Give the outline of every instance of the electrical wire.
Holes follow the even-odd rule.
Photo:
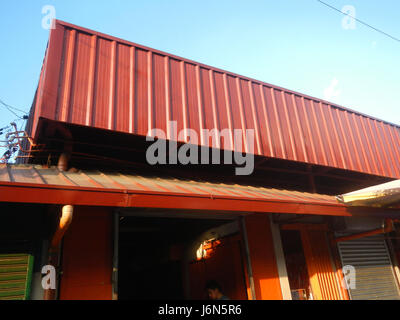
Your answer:
[[[0,103],[7,107],[23,113],[26,114],[28,113],[24,111],[23,110],[12,106],[7,104],[2,100],[0,98]]]
[[[0,98],[0,105],[6,108],[7,110],[20,119],[25,120],[23,119],[27,119],[28,115],[28,113],[20,109],[7,104],[3,101]],[[25,115],[21,117],[20,115],[16,113],[16,111],[24,114]]]
[[[323,1],[319,0],[316,0],[320,3],[342,14],[349,17],[366,26],[388,37],[396,41],[400,42],[400,39],[393,36],[377,28],[376,28],[369,24],[355,17],[351,16],[351,15],[341,11],[341,10]]]
[[[21,146],[18,136],[18,132],[16,137],[10,138],[13,140],[3,141],[0,142],[5,142],[8,144],[6,145],[0,145],[0,150],[4,151],[5,148],[5,151],[0,159],[0,163],[6,163],[11,161],[15,161],[16,157],[17,156]],[[0,129],[0,136],[7,132],[8,134],[12,132],[12,130],[17,130],[17,132],[21,130],[23,126],[26,121],[27,120],[22,118],[20,119],[16,119],[10,123],[11,124]],[[14,139],[18,139],[18,143],[12,143],[10,144]],[[18,129],[17,122],[21,121],[20,128],[21,129]]]

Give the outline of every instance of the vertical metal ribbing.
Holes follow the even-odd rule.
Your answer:
[[[327,126],[326,117],[326,113],[324,112],[322,103],[319,101],[318,105],[322,116],[322,122],[326,135],[328,141],[328,145],[331,156],[333,163],[333,164],[336,168],[338,165],[337,161],[336,156],[333,150],[333,143],[332,143],[329,130]]]
[[[393,145],[393,152],[397,153],[395,155],[396,160],[397,159],[400,159],[400,145],[399,147],[397,142],[396,144],[396,139],[394,130],[393,126],[390,125],[386,127],[389,133],[389,134],[391,141],[391,145]],[[399,160],[394,162],[394,164],[397,168],[399,173],[400,168],[400,164]],[[400,174],[396,176],[399,177],[400,175]]]
[[[231,107],[229,91],[226,73],[223,73],[224,95],[225,93],[225,103],[228,121],[229,130],[230,134],[230,140],[231,148],[234,152],[235,148],[235,147],[233,139],[233,131],[232,122]]]
[[[371,138],[372,136],[372,142],[375,149],[375,153],[374,153],[378,159],[380,166],[381,170],[384,171],[384,166],[380,151],[379,151],[376,139],[373,137],[375,137],[374,132],[372,125],[373,124],[372,119],[367,119],[368,126],[370,133]]]
[[[291,94],[293,107],[295,116],[296,123],[300,133],[301,134],[299,138],[300,138],[301,145],[304,156],[305,163],[306,162],[308,162],[308,156],[307,151],[305,145],[303,130],[303,129],[300,122],[297,105],[295,99],[295,95],[293,94]]]
[[[395,146],[396,150],[398,150],[399,155],[400,153],[400,128],[392,126],[391,127],[393,133],[393,137],[395,142]]]
[[[170,117],[171,111],[171,105],[170,101],[171,97],[170,90],[170,72],[169,57],[165,55],[164,60],[164,73],[165,93],[165,99],[166,117],[167,139],[171,139],[171,134],[170,129],[169,122],[171,119],[171,115]]]
[[[306,107],[304,97],[301,97],[302,106],[307,129],[309,137],[310,137],[310,142],[312,153],[314,159],[314,163],[317,163],[318,159],[316,153],[315,145],[313,139],[313,135],[311,131],[311,126],[310,124],[308,115],[306,113]]]
[[[349,151],[353,154],[355,154],[357,162],[354,167],[353,170],[358,170],[358,171],[362,170],[361,161],[361,159],[358,151],[356,142],[351,128],[352,128],[352,126],[350,122],[350,116],[348,111],[343,111],[344,113],[344,117],[347,124],[348,129],[347,133],[347,137],[350,136],[350,140],[353,146],[353,150],[351,150]]]
[[[152,52],[148,50],[147,57],[147,80],[148,104],[148,127],[147,132],[151,131],[153,127],[153,93],[154,95],[153,88],[153,63]]]
[[[134,133],[135,127],[134,129],[135,119],[135,103],[136,85],[135,81],[136,59],[136,52],[135,47],[131,46],[130,49],[130,53],[129,51],[130,56],[129,61],[130,61],[129,68],[129,118],[129,133]]]
[[[185,62],[183,61],[180,62],[181,83],[181,90],[182,104],[182,108],[183,116],[182,114],[183,120],[183,127],[185,134],[184,141],[182,142],[188,142],[189,140],[187,136],[188,134],[188,117],[187,102],[186,81]]]
[[[291,126],[288,111],[288,109],[285,97],[285,92],[281,91],[281,98],[282,100],[285,117],[288,129],[289,136],[291,148],[293,153],[293,160],[297,161],[298,160],[295,143],[294,141],[294,137]]]
[[[243,145],[244,143],[245,150],[243,150],[247,153],[248,151],[247,138],[245,133],[246,127],[245,117],[243,107],[243,99],[242,92],[241,88],[240,81],[239,77],[236,77],[236,86],[238,99],[239,105],[239,113],[241,122],[242,132],[242,137],[244,140]]]
[[[312,117],[313,118],[316,131],[316,135],[318,138],[321,149],[322,154],[324,163],[322,163],[328,166],[329,166],[328,159],[326,154],[325,145],[322,139],[321,135],[321,131],[318,124],[318,120],[316,115],[314,101],[310,100],[310,105],[311,109]]]
[[[216,99],[214,74],[213,70],[210,69],[209,72],[209,77],[211,92],[211,101],[212,105],[213,117],[214,129],[219,130],[219,119],[217,109],[217,104]],[[220,148],[220,136],[216,137],[216,148]]]
[[[39,94],[35,97],[36,99],[34,112],[33,117],[33,122],[36,122],[38,117],[42,112],[42,95],[41,93],[43,89],[44,76],[45,71],[44,66],[43,66],[41,71],[38,86],[38,92]],[[55,117],[58,121],[58,111],[57,113],[58,105],[58,97],[57,95],[56,106]],[[60,74],[60,78],[62,74],[62,72],[61,71]],[[46,62],[47,60],[47,54],[46,56]],[[65,43],[65,38],[64,41]]]
[[[287,154],[285,148],[285,144],[283,140],[283,136],[279,118],[279,116],[276,103],[275,95],[275,91],[273,88],[269,88],[270,90],[272,101],[272,106],[274,111],[276,124],[277,125],[279,140],[279,144],[282,151],[282,154],[283,158],[287,159]]]
[[[108,129],[113,130],[115,126],[115,118],[116,108],[115,101],[116,97],[117,73],[117,46],[116,41],[112,41],[111,46],[110,68],[109,85],[109,96],[108,125]]]
[[[200,140],[200,144],[204,146],[205,144],[203,130],[205,126],[204,124],[203,109],[202,92],[203,92],[201,84],[201,77],[199,64],[195,66],[196,72],[196,86],[197,100],[198,108],[199,120]]]
[[[350,161],[349,169],[354,169],[355,167],[352,156],[351,157],[352,153],[349,146],[348,141],[346,138],[346,134],[344,129],[343,126],[343,121],[341,121],[341,117],[342,111],[338,110],[340,109],[335,109],[337,118],[338,118],[339,128],[340,128],[343,139],[343,143],[345,146],[347,152],[349,163]]]
[[[264,91],[264,87],[261,83],[259,86],[261,99],[263,112],[265,124],[266,124],[267,134],[268,141],[270,153],[271,158],[272,157],[276,156],[275,155],[273,147],[271,132],[270,124],[270,120],[268,117],[266,101]]]
[[[329,299],[332,300],[340,300],[340,293],[338,285],[338,282],[336,281],[336,277],[334,274],[334,266],[332,262],[332,255],[330,250],[329,249],[329,244],[328,239],[326,233],[324,236],[327,246],[328,251],[327,254],[326,259],[321,259],[323,266],[324,270],[326,270],[325,275],[327,283],[327,287],[329,294]]]
[[[62,100],[60,120],[65,122],[68,118],[68,114],[71,107],[70,104],[71,97],[72,77],[74,61],[74,57],[76,41],[76,30],[71,30],[69,37],[69,43],[67,51],[66,61],[64,65],[65,75],[63,80],[64,84],[63,98]]]
[[[367,132],[366,129],[365,120],[364,116],[360,116],[360,120],[362,132],[364,135],[365,139],[367,142],[368,149],[371,157],[371,161],[374,167],[373,171],[372,172],[373,174],[377,174],[379,171],[377,164],[377,158],[374,157],[376,156],[374,153],[372,149],[371,143],[369,137],[370,136]],[[372,171],[372,168],[371,169]]]
[[[86,104],[86,110],[85,125],[89,126],[93,125],[92,120],[93,110],[93,106],[95,87],[96,64],[97,50],[97,36],[92,34],[91,38],[90,55],[89,61],[88,82],[88,86]]]
[[[250,102],[252,114],[254,125],[255,136],[257,145],[257,152],[260,156],[263,152],[263,148],[262,148],[260,135],[259,128],[260,127],[259,122],[255,108],[255,102],[253,89],[252,82],[250,81],[246,81],[248,85],[248,87],[250,98]]]
[[[330,106],[326,111],[329,117],[331,129],[333,132],[335,136],[337,148],[339,149],[339,152],[342,163],[342,165],[344,169],[348,169],[348,167],[346,163],[342,146],[341,141],[340,141],[336,126],[334,122],[333,116],[332,112],[334,112],[332,108]]]
[[[391,166],[389,162],[388,156],[380,133],[378,127],[378,121],[374,119],[372,119],[372,121],[375,127],[376,136],[377,136],[379,144],[381,147],[381,152],[384,158],[383,158],[386,163],[386,167],[385,165],[386,170],[385,174],[394,176],[391,170]]]
[[[357,136],[359,143],[360,145],[362,141],[361,135],[359,129],[359,127],[356,120],[356,116],[353,112],[352,116],[354,124],[354,126]],[[369,159],[365,151],[365,148],[363,147],[361,147],[361,151],[363,156],[363,158],[367,167],[368,173],[372,173],[371,167],[368,160],[370,160]]]
[[[392,143],[390,143],[388,136],[385,129],[385,126],[380,121],[380,127],[385,141],[385,145],[389,147],[387,149],[392,162],[393,168],[393,177],[399,177],[400,174],[395,163],[399,162],[398,161],[398,158],[396,161],[396,157],[395,157],[393,152]]]

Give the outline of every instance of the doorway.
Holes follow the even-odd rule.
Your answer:
[[[287,273],[293,301],[294,300],[313,300],[312,292],[310,284],[306,261],[302,245],[301,234],[299,230],[281,230],[282,245],[286,264]]]
[[[202,236],[210,230],[218,228],[224,230],[224,226],[236,220],[216,219],[206,219],[165,217],[121,216],[118,222],[118,264],[117,268],[118,274],[116,282],[118,300],[169,300],[196,299],[199,292],[205,289],[197,287],[200,285],[198,274],[193,273],[192,266],[196,263],[196,244]],[[213,265],[216,270],[230,270],[231,256],[226,256],[227,250],[240,260],[243,258],[239,249],[229,241],[229,245],[225,246],[223,250],[216,249],[213,255]],[[241,284],[232,286],[237,290],[242,290],[246,291],[246,287]],[[243,274],[241,279],[245,284],[244,271],[240,269]],[[235,273],[233,281],[240,281]],[[243,264],[241,261],[240,268]]]

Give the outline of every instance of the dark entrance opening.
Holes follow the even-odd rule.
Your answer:
[[[228,222],[227,220],[203,219],[164,218],[154,217],[150,218],[144,217],[122,217],[119,226],[118,280],[118,300],[174,300],[187,298],[187,292],[185,295],[185,287],[189,281],[187,277],[188,265],[185,255],[190,244],[205,231]]]
[[[281,230],[282,245],[284,253],[289,283],[293,300],[307,300],[312,299],[311,289],[305,256],[304,253],[302,243],[301,234],[299,230]]]

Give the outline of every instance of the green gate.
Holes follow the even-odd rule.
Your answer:
[[[33,265],[33,256],[28,254],[0,254],[0,300],[29,300]]]

